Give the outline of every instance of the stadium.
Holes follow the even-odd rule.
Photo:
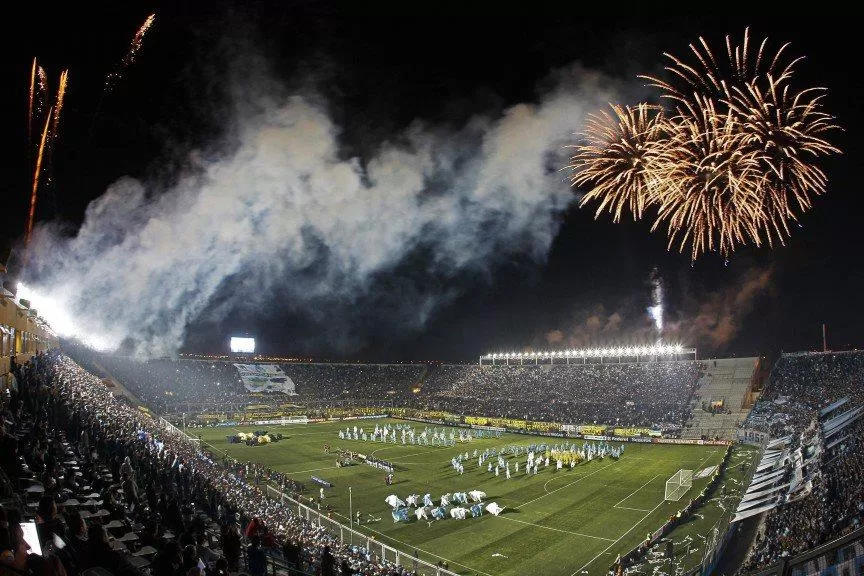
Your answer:
[[[231,548],[226,526],[263,537],[264,545],[281,551],[266,557],[273,571],[286,574],[313,568],[324,550],[365,570],[425,574],[603,574],[609,572],[710,574],[730,553],[746,572],[777,570],[778,562],[809,574],[811,565],[861,566],[861,533],[852,503],[862,495],[862,446],[860,382],[864,353],[788,353],[768,367],[763,358],[700,359],[681,345],[488,354],[472,364],[384,364],[289,362],[252,355],[252,350],[216,356],[142,360],[98,352],[73,342],[59,342],[35,312],[6,292],[4,306],[4,380],[20,399],[13,417],[19,431],[42,422],[23,407],[46,401],[64,453],[53,464],[72,479],[62,504],[65,513],[90,519],[106,513],[113,546],[144,566],[157,529],[163,538],[184,538],[190,522],[200,523],[208,550],[238,565],[240,550]],[[44,516],[45,476],[38,445],[18,436],[21,461],[4,459],[7,488]],[[160,526],[138,524],[153,509],[162,512]]]
[[[594,19],[574,6],[547,17],[539,7],[411,6],[423,17],[368,3],[192,1],[22,8],[21,21],[31,24],[10,55],[21,131],[8,151],[7,193],[0,208],[0,576],[864,576],[864,352],[861,348],[860,198],[836,190],[856,178],[861,91],[844,55],[857,53],[855,20],[792,10],[765,16],[732,11],[720,18],[628,10]]]

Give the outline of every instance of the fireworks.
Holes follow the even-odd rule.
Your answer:
[[[105,86],[105,91],[109,91],[113,88],[113,84],[121,77],[123,73],[134,61],[142,45],[144,37],[154,22],[156,17],[155,13],[149,15],[135,34],[128,50],[121,62],[117,71],[111,73],[106,77]]]
[[[64,101],[68,78],[68,69],[62,72],[59,79],[57,96],[53,114],[54,120],[51,132],[51,142],[53,144],[57,137],[59,130],[60,119]]]
[[[34,171],[32,188],[29,212],[25,236],[25,245],[29,244],[34,222],[36,204],[40,173],[42,169],[42,163],[47,137],[51,123],[53,108],[48,111],[46,116],[45,125],[42,134],[39,148],[37,153],[35,171]]]
[[[37,60],[34,56],[31,72],[31,76],[29,93],[28,114],[28,130],[27,134],[28,140],[28,145],[32,140],[32,128],[33,110],[35,93],[37,65]]]
[[[48,177],[50,182],[50,161],[51,151],[59,133],[60,117],[63,108],[68,80],[68,70],[64,70],[60,75],[56,97],[54,106],[50,108],[44,118],[44,126],[38,146],[35,150],[35,166],[33,174],[30,202],[25,232],[25,245],[29,245],[34,223],[40,180],[44,165],[49,172]],[[41,112],[42,107],[41,103],[48,98],[47,76],[42,68],[37,66],[35,57],[31,73],[28,113],[28,142],[31,135],[34,112],[38,116]],[[49,161],[44,162],[46,148],[49,152]],[[39,77],[38,92],[36,81]]]
[[[668,133],[662,109],[641,104],[634,108],[612,105],[614,118],[604,111],[589,118],[585,132],[587,143],[577,147],[568,167],[581,170],[575,172],[571,180],[574,185],[594,184],[584,196],[582,202],[600,201],[595,217],[608,208],[615,222],[619,222],[625,208],[629,208],[635,219],[641,218],[645,207],[653,202],[650,195],[644,193],[655,188],[655,167],[662,161],[668,150]]]
[[[717,251],[726,256],[741,245],[784,244],[790,234],[789,223],[812,206],[811,195],[823,195],[828,179],[814,161],[840,151],[824,138],[839,127],[821,105],[825,88],[793,89],[790,85],[798,59],[785,61],[785,44],[769,59],[765,57],[767,41],[762,42],[753,56],[748,30],[740,47],[726,38],[726,61],[716,59],[704,39],[689,47],[698,62],[691,64],[668,54],[671,80],[645,77],[673,107],[669,113],[642,103],[634,108],[613,105],[614,117],[606,113],[589,118],[584,134],[584,143],[577,145],[568,168],[573,169],[572,184],[590,187],[579,204],[599,202],[595,217],[607,209],[618,223],[626,207],[638,221],[651,209],[655,210],[652,231],[665,227],[670,248],[689,249],[693,260],[706,251]]]
[[[68,68],[60,74],[57,91],[53,105],[44,117],[44,127],[39,144],[35,149],[35,165],[33,175],[29,209],[25,232],[25,246],[29,244],[33,229],[40,182],[43,170],[46,174],[46,182],[51,183],[51,156],[59,134],[61,116],[63,111],[68,80]],[[47,74],[34,57],[31,70],[29,92],[27,128],[28,147],[32,145],[33,120],[42,119],[42,113],[49,98]],[[133,63],[145,36],[155,20],[155,14],[151,14],[146,19],[133,38],[130,48],[123,59],[117,72],[108,75],[103,93],[94,116],[94,125],[104,94],[110,90],[113,80],[118,79],[126,68]],[[93,129],[91,124],[91,136]]]

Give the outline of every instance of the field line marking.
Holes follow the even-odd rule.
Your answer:
[[[646,512],[650,511],[648,509],[644,509],[638,508],[619,506],[615,506],[614,508],[634,511]]]
[[[627,496],[614,505],[612,506],[617,509],[621,503],[627,500],[653,481],[661,475],[659,473],[652,478],[644,484],[632,492]]]
[[[580,572],[589,566],[601,556],[608,552],[611,548],[631,532],[660,507],[664,504],[665,500],[661,500],[659,504],[649,511],[627,531],[605,549],[599,553],[587,563],[575,571],[571,576],[578,576]],[[714,451],[711,451],[706,458],[701,461],[700,466],[709,458],[714,455]]]
[[[532,500],[522,503],[517,507],[520,508],[537,501],[565,488],[577,483],[613,465],[616,462],[613,462],[588,474],[581,476],[572,482],[565,485],[561,487],[546,493]],[[546,484],[548,484],[548,480]],[[544,487],[545,490],[545,484]]]
[[[327,467],[317,468],[313,469],[301,470],[293,471],[295,470],[287,470],[282,473],[287,474],[298,474],[308,472],[340,468],[337,466],[329,466]]]
[[[592,558],[592,559],[574,572],[571,576],[578,576],[579,573],[589,566],[601,556],[608,552],[613,547],[638,526],[649,516],[664,504],[665,500],[662,500],[656,507],[649,511],[629,529],[605,549]]]
[[[611,538],[600,537],[572,531],[564,530],[519,520],[505,516],[499,516],[499,518],[535,527],[558,532],[580,536],[584,537],[613,542]]]
[[[401,545],[404,547],[415,549],[428,555],[442,560],[446,560],[449,564],[453,564],[475,572],[484,576],[494,576],[470,566],[465,565],[422,549],[397,539],[387,534],[374,529],[368,526],[357,525],[357,530],[364,528],[370,532],[377,534],[386,539],[388,539]],[[333,511],[335,516],[339,516],[347,520],[348,518],[342,514]],[[399,553],[409,558],[409,554],[403,550]]]
[[[424,451],[422,452],[416,452],[411,454],[403,455],[398,455],[398,458],[405,458],[418,455],[427,454],[431,451]],[[375,450],[370,453],[371,456],[373,456],[377,453],[381,451],[390,448],[383,448],[383,447]]]

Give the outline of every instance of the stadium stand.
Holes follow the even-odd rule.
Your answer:
[[[121,382],[150,408],[160,413],[176,411],[188,411],[197,406],[216,406],[234,407],[245,405],[248,395],[244,389],[236,370],[231,363],[190,360],[161,359],[142,361],[102,354],[97,362],[109,374]]]
[[[341,565],[356,572],[404,576],[409,572],[357,546],[342,546],[336,536],[268,499],[254,480],[265,474],[271,482],[280,480],[280,474],[231,461],[217,462],[181,433],[125,403],[119,402],[98,378],[58,352],[38,353],[29,362],[12,366],[17,386],[0,400],[4,425],[0,429],[0,574],[58,574],[171,575],[200,573],[225,575],[242,570],[251,574],[275,573],[272,564],[278,559],[281,573],[320,573],[322,565]],[[29,553],[20,522],[35,521],[43,554]],[[292,492],[303,488],[282,476],[281,485]]]
[[[769,437],[761,465],[735,517],[744,520],[749,513],[765,512],[753,547],[744,568],[746,572],[762,570],[782,559],[802,553],[860,528],[864,518],[864,430],[864,352],[784,354],[773,367],[769,384],[742,427],[767,432]],[[747,505],[755,501],[762,505]]]
[[[750,412],[750,407],[746,403],[746,396],[752,385],[754,371],[758,358],[744,358],[712,359],[704,361],[705,370],[698,382],[698,391],[694,396],[692,419],[687,426],[687,436],[698,438],[719,438],[733,440],[739,427]]]
[[[350,405],[415,407],[461,414],[578,424],[595,424],[653,428],[663,430],[668,436],[679,435],[691,417],[693,397],[706,366],[695,362],[524,366],[391,364],[289,363],[279,365],[296,386],[297,396],[290,397],[275,393],[253,395],[245,391],[235,368],[230,362],[218,361],[160,359],[143,362],[118,356],[100,355],[96,358],[86,358],[87,365],[111,375],[153,410],[163,414],[195,413],[207,410],[235,413],[251,403],[272,407],[290,401],[306,406],[331,407]]]
[[[397,364],[293,363],[280,365],[285,373],[294,381],[301,399],[307,401],[330,403],[337,401],[360,401],[376,403],[384,405],[397,400],[400,405],[412,399],[414,395],[413,390],[422,379],[427,366],[419,364]]]
[[[302,568],[314,570],[326,545],[335,557],[358,565],[369,561],[360,549],[343,548],[333,536],[280,508],[268,505],[255,484],[240,480],[265,478],[292,495],[304,487],[273,471],[226,460],[219,463],[199,452],[189,439],[112,396],[103,381],[106,375],[116,378],[156,411],[200,404],[239,408],[261,397],[246,392],[232,363],[184,359],[141,362],[94,353],[84,359],[98,378],[62,355],[40,353],[28,364],[13,369],[19,390],[3,402],[7,431],[0,437],[6,515],[41,518],[37,494],[51,494],[70,540],[84,535],[76,513],[86,515],[91,523],[111,525],[123,533],[108,541],[118,554],[105,554],[121,573],[131,564],[159,566],[183,561],[183,551],[169,542],[202,543],[211,566],[221,557],[234,567],[243,562],[243,550],[251,539],[232,536],[258,516],[266,527],[279,527],[264,545],[269,554],[280,552],[285,541],[297,544]],[[536,420],[658,427],[672,433],[703,428],[694,425],[718,396],[733,406],[743,402],[745,369],[711,361],[536,366],[312,364],[280,364],[296,384],[299,404],[417,405],[430,410]],[[841,551],[823,549],[827,542],[860,532],[864,513],[864,352],[783,355],[774,366],[766,390],[740,428],[765,433],[764,453],[736,514],[737,521],[749,516],[759,522],[758,535],[740,572],[751,573],[767,570],[781,560],[819,549],[818,566],[811,561],[799,574],[825,573],[825,562],[857,562],[860,537]],[[98,554],[82,544],[78,561],[97,564]],[[730,423],[739,422],[746,409],[730,410]],[[61,561],[73,562],[54,550],[47,550]],[[108,511],[104,522],[91,515]],[[47,502],[42,512],[55,518]],[[286,399],[274,394],[273,405]],[[285,554],[296,556],[290,544]],[[690,419],[693,406],[699,416]]]
[[[700,364],[692,362],[663,362],[659,363],[544,365],[536,366],[442,365],[424,382],[424,398],[429,408],[461,413],[568,423],[588,423],[627,426],[647,426],[669,430],[680,430],[690,416],[690,404],[701,370]]]

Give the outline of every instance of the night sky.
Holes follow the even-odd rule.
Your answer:
[[[576,3],[511,10],[501,3],[404,5],[397,10],[360,3],[289,2],[219,2],[74,4],[53,12],[30,4],[31,15],[19,19],[29,32],[7,54],[5,124],[7,157],[0,259],[15,247],[8,267],[15,272],[26,220],[32,165],[26,142],[27,94],[31,61],[36,55],[54,85],[61,69],[69,67],[70,78],[60,135],[51,162],[52,181],[40,190],[37,219],[73,236],[88,204],[121,177],[131,176],[155,188],[172,180],[194,153],[220,137],[229,106],[228,81],[237,53],[255,51],[290,91],[314,92],[340,128],[340,156],[363,158],[416,122],[457,130],[478,113],[493,118],[518,102],[535,102],[552,72],[578,63],[626,86],[621,97],[634,104],[642,89],[636,74],[660,71],[663,51],[684,56],[687,44],[703,35],[718,52],[727,33],[738,39],[749,25],[755,38],[791,42],[791,54],[806,56],[796,74],[801,86],[827,86],[825,106],[844,129],[831,139],[844,153],[822,163],[829,178],[828,194],[815,200],[786,247],[741,248],[728,261],[712,253],[691,264],[689,255],[667,251],[663,235],[650,233],[649,222],[614,224],[575,203],[554,218],[561,226],[546,255],[537,259],[510,253],[481,271],[469,270],[439,278],[426,264],[432,256],[416,249],[375,281],[375,290],[350,303],[349,338],[331,338],[327,313],[290,305],[277,294],[246,307],[223,295],[251,289],[239,276],[226,279],[218,293],[188,326],[182,351],[223,352],[229,334],[254,334],[263,353],[371,360],[469,360],[486,351],[552,346],[641,343],[652,336],[645,308],[650,305],[652,269],[663,279],[670,338],[700,347],[700,354],[751,355],[821,348],[821,323],[827,323],[829,347],[844,349],[864,346],[864,279],[857,170],[861,164],[858,47],[854,19],[787,10],[780,16],[753,17],[731,11],[704,17],[655,10],[581,13]],[[416,284],[445,295],[422,325],[402,326],[393,296]],[[118,66],[136,29],[152,11],[158,16],[135,59],[107,95],[103,90],[106,75]],[[694,327],[699,316],[715,325]]]

